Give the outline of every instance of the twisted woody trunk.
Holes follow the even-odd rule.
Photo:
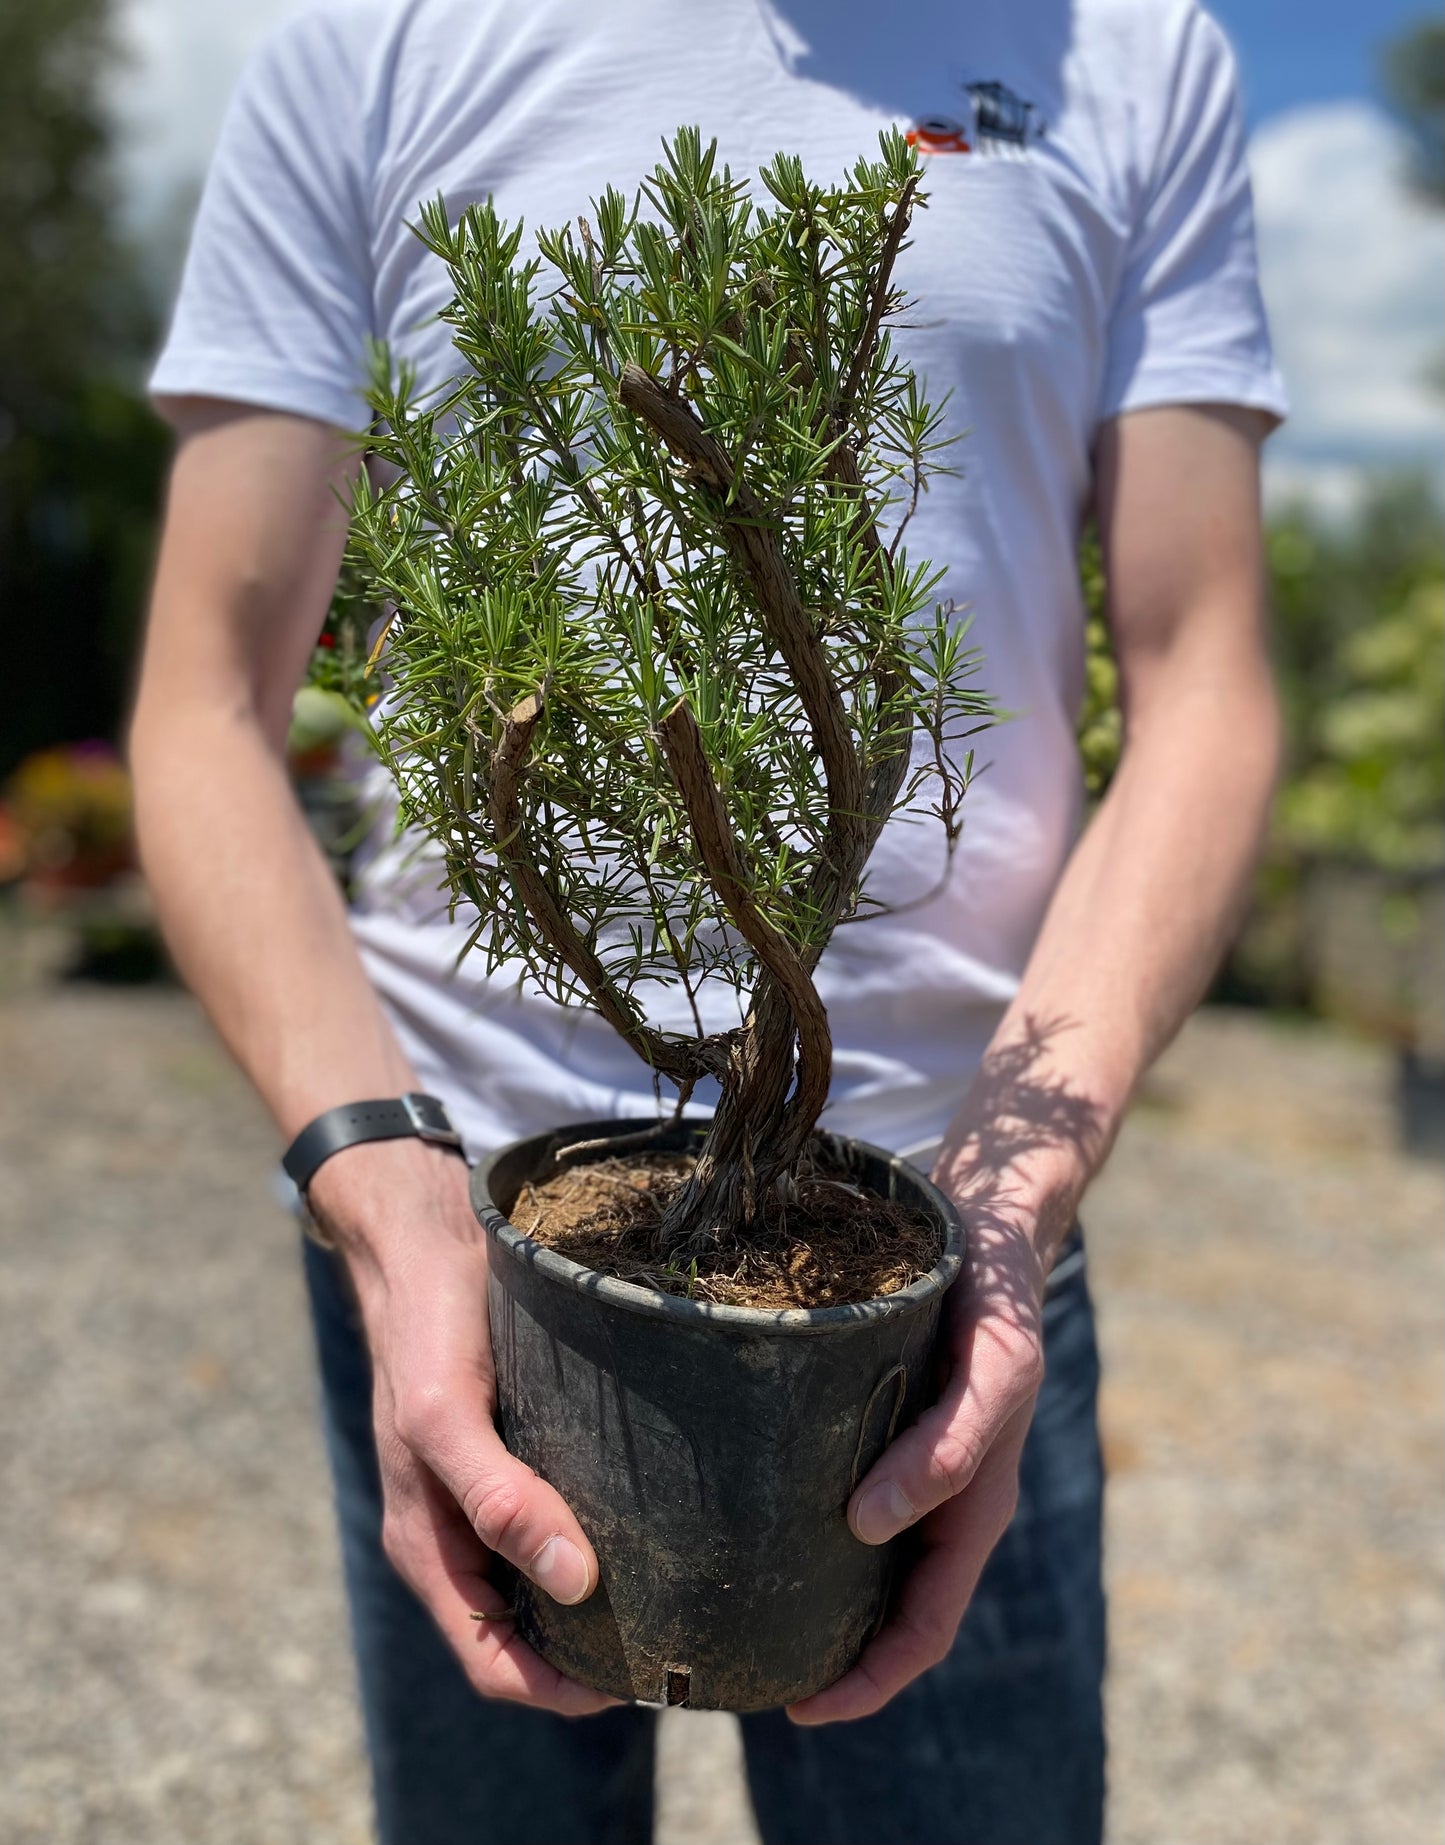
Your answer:
[[[804,901],[818,922],[812,949],[798,950],[766,915],[751,894],[755,884],[687,701],[679,699],[659,726],[659,738],[700,858],[722,910],[761,969],[744,1024],[733,1032],[682,1044],[660,1038],[615,987],[523,850],[518,792],[531,737],[543,713],[542,699],[530,695],[509,714],[493,765],[489,819],[537,930],[582,984],[603,1017],[658,1071],[677,1082],[683,1102],[703,1074],[717,1077],[721,1097],[695,1169],[658,1226],[659,1253],[670,1256],[726,1246],[755,1232],[772,1197],[786,1202],[830,1090],[832,1044],[827,1015],[812,979],[813,968],[837,925],[854,907],[864,870],[909,770],[913,730],[904,677],[878,663],[871,675],[880,720],[871,767],[858,747],[839,685],[768,518],[719,440],[706,429],[688,401],[632,362],[618,373],[618,398],[685,471],[691,492],[706,498],[730,559],[796,688],[826,782],[828,823]],[[862,483],[849,427],[855,396],[879,337],[894,262],[908,226],[916,181],[910,179],[895,207],[871,294],[870,310],[850,372],[820,434],[833,443],[829,481],[855,509],[853,532],[881,589],[893,567]],[[806,396],[814,382],[806,356],[795,339],[788,354],[798,389]]]
[[[887,749],[869,772],[854,741],[841,694],[772,531],[724,453],[687,405],[634,365],[620,375],[620,398],[689,469],[695,491],[710,494],[733,563],[750,584],[760,616],[793,677],[822,766],[828,795],[828,827],[806,897],[821,921],[816,949],[799,952],[752,901],[750,877],[689,707],[680,700],[663,721],[660,738],[702,861],[728,919],[755,954],[761,972],[746,1021],[728,1044],[719,1076],[721,1101],[693,1175],[664,1219],[659,1236],[668,1252],[728,1241],[756,1225],[771,1190],[789,1193],[796,1168],[828,1097],[832,1035],[811,975],[823,945],[854,904],[867,861],[897,800],[910,761],[912,723],[882,723]],[[889,562],[861,488],[852,449],[844,436],[835,452],[834,479],[857,504],[857,520],[875,572],[888,572]],[[879,713],[892,714],[906,684],[896,672],[874,670]],[[899,239],[907,219],[907,199],[897,209],[894,228]],[[888,283],[886,272],[878,278],[879,300]]]

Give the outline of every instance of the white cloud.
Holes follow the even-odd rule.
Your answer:
[[[1363,102],[1300,108],[1261,127],[1251,145],[1263,288],[1294,411],[1290,422],[1269,447],[1273,491],[1317,489],[1326,504],[1348,497],[1348,479],[1381,467],[1421,463],[1438,473],[1445,464],[1442,406],[1424,379],[1445,344],[1445,217],[1413,198],[1403,182],[1406,146],[1400,132],[1377,110]]]
[[[165,212],[176,194],[199,180],[204,173],[230,92],[246,57],[274,25],[297,8],[301,0],[245,0],[241,6],[218,7],[187,0],[126,0],[120,11],[121,38],[128,54],[112,99],[122,139],[122,184],[132,219],[145,225]]]
[[[1305,505],[1328,521],[1349,522],[1364,508],[1377,467],[1361,462],[1295,458],[1271,445],[1266,451],[1263,478],[1263,496],[1267,514]]]

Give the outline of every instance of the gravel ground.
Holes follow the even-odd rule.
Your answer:
[[[159,988],[111,992],[25,977],[11,937],[0,995],[0,1387],[11,1410],[0,1425],[0,1552],[8,1587],[0,1661],[0,1840],[19,1845],[363,1845],[370,1832],[323,1463],[309,1411],[314,1389],[292,1233],[267,1194],[273,1135],[185,995]],[[1386,1062],[1342,1038],[1212,1014],[1198,1019],[1155,1076],[1087,1213],[1108,1376],[1104,1423],[1110,1467],[1112,1845],[1437,1845],[1445,1736],[1438,1695],[1442,1655],[1441,1172],[1393,1152]],[[753,1845],[731,1719],[678,1713],[664,1722],[659,1845]]]

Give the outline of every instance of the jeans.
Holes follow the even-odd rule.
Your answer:
[[[764,1845],[1098,1845],[1102,1835],[1104,1606],[1101,1578],[1102,1471],[1095,1418],[1098,1366],[1082,1246],[1074,1240],[1059,1254],[1044,1312],[1046,1376],[1023,1455],[1019,1509],[989,1563],[949,1656],[871,1718],[805,1730],[775,1711],[740,1718],[750,1789]],[[574,1721],[479,1697],[380,1547],[381,1494],[370,1416],[370,1364],[336,1258],[307,1242],[304,1259],[318,1341],[325,1419],[382,1845],[650,1845],[655,1712],[630,1706]]]

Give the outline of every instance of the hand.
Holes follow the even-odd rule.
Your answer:
[[[1019,1461],[1043,1373],[1041,1330],[1042,1271],[1025,1212],[993,1210],[966,1215],[970,1241],[963,1271],[944,1304],[947,1382],[937,1403],[891,1445],[860,1484],[848,1507],[849,1524],[860,1541],[877,1545],[916,1525],[922,1550],[902,1587],[890,1618],[849,1673],[832,1686],[790,1707],[789,1714],[799,1724],[818,1724],[869,1716],[948,1653],[988,1557],[1006,1529],[1016,1505]]]
[[[309,1188],[312,1212],[343,1253],[356,1286],[374,1369],[373,1411],[384,1504],[382,1541],[389,1560],[427,1608],[478,1692],[571,1716],[590,1714],[617,1701],[568,1679],[526,1646],[507,1619],[474,1620],[474,1613],[505,1615],[507,1604],[488,1578],[491,1553],[500,1554],[556,1600],[570,1606],[589,1597],[598,1583],[597,1557],[561,1495],[506,1451],[493,1424],[496,1396],[487,1313],[487,1243],[468,1202],[466,1167],[455,1157],[411,1140],[356,1146],[326,1162]]]

